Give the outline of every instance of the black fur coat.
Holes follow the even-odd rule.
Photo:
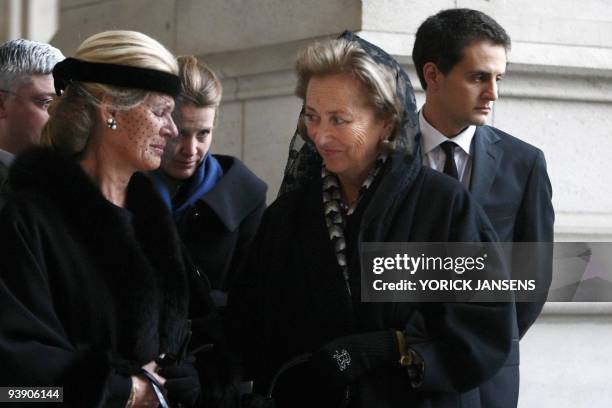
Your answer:
[[[148,179],[137,172],[129,182],[126,209],[119,208],[107,201],[74,159],[43,149],[37,149],[18,157],[11,170],[10,182],[15,194],[0,214],[0,359],[0,385],[64,386],[64,406],[85,407],[124,407],[130,392],[130,376],[161,353],[177,351],[183,341],[188,314],[193,309],[207,321],[212,310],[207,288],[202,289],[196,307],[189,303],[191,283],[173,221]]]

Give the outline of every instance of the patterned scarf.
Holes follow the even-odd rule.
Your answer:
[[[323,193],[322,197],[325,220],[330,239],[334,247],[338,264],[341,268],[347,292],[351,296],[348,267],[346,257],[346,246],[345,233],[347,221],[347,217],[353,214],[359,203],[373,182],[386,161],[388,156],[386,152],[379,155],[374,166],[370,171],[366,179],[362,184],[359,191],[357,199],[349,205],[346,205],[342,199],[341,188],[339,180],[337,176],[326,169],[323,164],[321,173]]]

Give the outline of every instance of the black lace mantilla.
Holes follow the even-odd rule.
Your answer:
[[[324,166],[321,158],[312,142],[301,137],[297,128],[290,143],[289,155],[279,193],[279,197],[288,192],[299,190],[316,181],[318,177],[322,177],[323,191],[323,202],[325,218],[330,238],[334,246],[338,263],[342,270],[347,290],[350,296],[349,278],[346,257],[346,243],[345,239],[346,217],[350,216],[384,164],[389,154],[402,154],[413,157],[418,158],[417,137],[419,129],[417,108],[413,87],[407,74],[395,59],[380,48],[349,31],[345,31],[340,37],[349,41],[356,42],[375,62],[389,70],[394,74],[396,85],[396,94],[402,104],[403,110],[401,114],[401,119],[390,140],[394,151],[382,153],[361,188],[356,202],[349,206],[344,205],[340,188],[340,184],[337,176],[327,171]],[[298,118],[298,124],[304,112],[303,107]]]
[[[417,107],[413,88],[408,75],[395,59],[377,46],[372,44],[349,31],[345,31],[339,38],[357,42],[375,61],[393,72],[396,80],[396,93],[402,103],[403,110],[398,128],[394,131],[393,140],[394,150],[404,152],[409,155],[415,155],[416,144],[416,138],[419,132]],[[318,178],[322,163],[321,158],[312,142],[304,140],[296,129],[292,138],[289,149],[289,154],[278,196],[300,189]],[[303,112],[303,108],[299,115],[298,122]]]

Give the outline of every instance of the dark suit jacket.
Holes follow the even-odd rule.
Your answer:
[[[474,156],[470,189],[473,196],[486,212],[501,242],[553,242],[554,211],[552,205],[552,189],[546,169],[546,162],[542,151],[510,135],[490,126],[478,126],[472,143]],[[543,304],[531,303],[517,303],[517,319],[519,334],[521,338],[540,314]],[[540,278],[550,284],[551,270],[544,260]]]
[[[554,211],[552,205],[552,189],[547,173],[543,151],[491,126],[478,126],[472,144],[473,163],[470,190],[474,198],[483,207],[501,242],[553,242]],[[516,314],[515,339],[510,356],[506,364],[494,378],[481,387],[481,397],[484,407],[515,407],[518,399],[519,379],[519,354],[518,339],[522,337],[541,312],[544,303],[516,303]],[[551,259],[540,256],[537,262],[538,278],[546,285],[550,284],[552,268]]]

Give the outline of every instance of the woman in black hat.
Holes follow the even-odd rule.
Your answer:
[[[174,406],[193,407],[201,398],[200,382],[192,357],[184,358],[191,334],[188,316],[208,316],[213,310],[206,285],[186,266],[172,218],[147,177],[140,173],[158,168],[166,143],[178,135],[171,115],[180,86],[176,59],[160,43],[141,33],[126,31],[107,31],[85,39],[74,56],[57,65],[53,72],[58,98],[52,103],[43,138],[48,147],[27,152],[16,159],[9,178],[15,194],[0,216],[0,309],[3,315],[0,324],[0,383],[4,386],[62,386],[65,407],[141,407],[169,403]]]

